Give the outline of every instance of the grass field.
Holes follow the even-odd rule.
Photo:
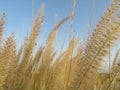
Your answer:
[[[75,37],[71,32],[71,37],[66,49],[64,52],[59,52],[60,54],[55,58],[58,52],[54,50],[53,45],[54,42],[56,38],[60,27],[69,20],[72,22],[74,19],[74,8],[70,15],[64,18],[55,25],[49,36],[45,45],[41,46],[38,48],[36,53],[34,52],[35,48],[35,46],[38,36],[41,31],[41,28],[44,21],[44,5],[42,5],[34,22],[32,26],[31,31],[27,38],[25,38],[25,42],[21,46],[19,50],[17,50],[16,41],[14,33],[10,34],[12,35],[3,41],[3,35],[6,17],[4,12],[0,18],[0,90],[120,90],[120,63],[113,63],[112,68],[111,68],[109,73],[98,73],[98,70],[102,61],[104,60],[105,56],[109,56],[109,60],[110,58],[110,50],[115,47],[116,43],[120,40],[120,17],[119,13],[120,5],[120,0],[113,0],[109,8],[105,11],[103,16],[101,16],[101,18],[96,25],[96,28],[90,33],[86,43],[87,44],[83,45],[79,38]],[[114,62],[120,60],[120,49],[118,49],[114,58]],[[74,3],[73,7],[75,7],[75,0]],[[71,22],[71,26],[70,29],[72,27],[72,23]]]

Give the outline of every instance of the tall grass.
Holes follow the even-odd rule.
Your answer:
[[[102,61],[104,61],[105,57],[105,56],[109,55],[109,49],[113,48],[114,47],[116,42],[120,40],[120,17],[117,12],[120,7],[120,1],[118,0],[113,0],[112,4],[111,5],[106,11],[102,17],[89,37],[86,43],[85,48],[83,48],[83,44],[81,43],[79,39],[72,35],[72,31],[71,33],[71,37],[68,46],[64,52],[60,52],[59,56],[56,59],[55,57],[57,53],[52,46],[55,40],[58,33],[58,31],[61,25],[62,25],[66,22],[71,19],[72,23],[70,28],[72,29],[72,25],[74,20],[74,10],[76,2],[76,0],[74,0],[74,5],[73,7],[72,14],[64,18],[55,25],[49,36],[45,46],[39,46],[39,47],[36,53],[34,53],[34,52],[36,41],[41,30],[42,24],[44,21],[44,5],[42,5],[34,22],[32,26],[31,32],[25,41],[24,45],[22,45],[20,49],[16,51],[16,42],[15,38],[14,33],[3,42],[3,36],[5,20],[5,14],[2,15],[0,19],[0,90],[120,90],[119,84],[120,82],[119,76],[120,68],[120,63],[116,64],[117,63],[114,63],[110,72],[105,74],[101,73],[98,73],[98,70]],[[114,61],[118,61],[120,60],[119,55],[120,50],[118,50],[114,59]]]

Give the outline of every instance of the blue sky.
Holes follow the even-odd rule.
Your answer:
[[[5,12],[6,12],[7,17],[6,21],[5,30],[4,36],[6,37],[10,36],[11,32],[14,32],[16,36],[16,40],[19,47],[23,42],[25,37],[30,31],[32,23],[32,0],[0,0],[0,13]],[[73,0],[34,0],[34,19],[42,3],[46,4],[45,5],[45,21],[40,35],[38,41],[39,44],[44,43],[45,43],[47,37],[54,26],[56,22],[57,22],[66,16],[70,15],[72,8]],[[85,36],[86,37],[88,30],[88,26],[90,19],[91,12],[93,4],[91,3],[94,1],[94,12],[92,20],[93,25],[92,27],[94,28],[96,23],[105,10],[106,6],[107,8],[110,3],[110,0],[81,0],[77,0],[77,4],[75,10],[75,16],[73,29],[75,29],[77,33],[76,35],[80,37],[84,40]],[[68,23],[62,26],[58,35],[57,41],[61,41],[63,40],[63,36],[66,36],[66,42],[68,42],[69,34],[69,27],[70,23],[68,21]],[[58,49],[60,45],[61,46],[60,44],[58,47]]]

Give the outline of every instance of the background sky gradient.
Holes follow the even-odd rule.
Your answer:
[[[32,23],[32,0],[0,0],[0,13],[5,12],[7,16],[5,28],[5,34],[4,32],[5,37],[6,37],[10,36],[11,32],[14,32],[16,36],[16,40],[18,45],[22,44],[26,35],[30,32]],[[46,38],[48,37],[48,35],[54,26],[56,22],[60,21],[60,20],[66,16],[70,15],[72,8],[73,0],[34,0],[34,19],[42,3],[46,4],[45,5],[45,21],[43,26],[42,31],[39,38],[39,43],[44,43]],[[92,6],[94,6],[94,12],[92,20],[93,25],[91,26],[94,28],[96,23],[105,10],[106,6],[107,8],[110,3],[110,0],[83,0],[77,0],[77,4],[75,10],[75,16],[74,25],[73,29],[75,29],[77,33],[77,36],[81,37],[81,39],[84,39],[86,37],[88,30],[88,26],[90,19],[92,8]],[[58,37],[58,41],[59,40],[63,39],[63,36],[66,36],[66,38],[70,38],[69,37],[69,23],[70,25],[69,21],[68,24],[63,25],[60,30]],[[63,35],[64,33],[66,35]],[[69,41],[67,39],[65,40]],[[94,1],[94,5],[93,2],[93,1]]]

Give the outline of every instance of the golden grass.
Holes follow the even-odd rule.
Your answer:
[[[55,58],[57,52],[54,51],[53,44],[57,36],[60,26],[70,19],[71,19],[72,22],[70,27],[72,30],[72,26],[74,18],[74,9],[76,4],[76,0],[74,0],[73,10],[72,11],[71,15],[66,17],[63,19],[57,24],[55,26],[51,32],[49,36],[45,46],[40,46],[36,53],[34,54],[33,55],[34,52],[36,41],[41,30],[42,24],[44,21],[44,5],[42,6],[41,7],[36,18],[34,23],[33,24],[30,35],[29,35],[25,41],[25,42],[17,52],[16,47],[16,43],[15,38],[13,33],[10,37],[9,36],[3,45],[3,36],[5,20],[5,15],[4,13],[2,17],[1,15],[0,24],[0,90],[120,90],[119,84],[120,82],[119,75],[120,69],[120,65],[118,62],[117,66],[114,62],[110,73],[103,74],[98,72],[99,66],[100,68],[100,63],[103,61],[105,56],[109,55],[109,49],[115,46],[115,42],[120,40],[120,16],[119,16],[117,11],[120,7],[119,5],[120,1],[118,0],[113,0],[112,4],[110,6],[102,17],[89,37],[84,48],[77,38],[71,34],[71,37],[68,46],[64,52],[60,52],[59,57]],[[120,50],[118,50],[114,59],[114,61],[118,61],[120,58],[119,59],[119,54]]]

